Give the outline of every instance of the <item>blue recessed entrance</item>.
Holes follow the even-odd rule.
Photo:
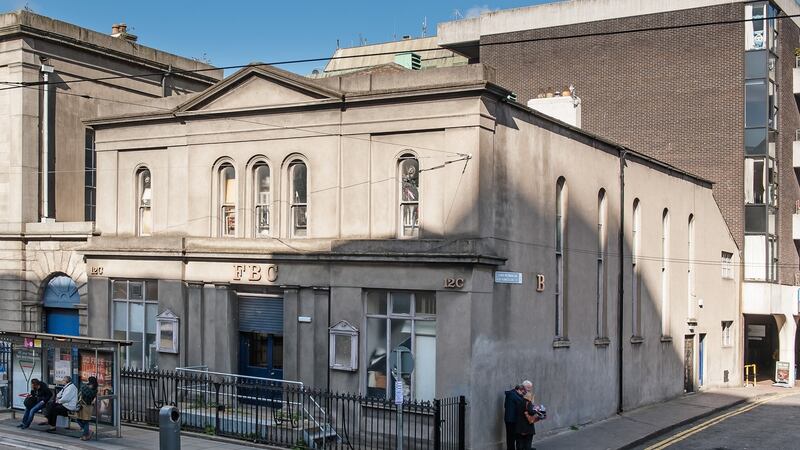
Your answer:
[[[59,275],[51,278],[46,287],[43,296],[43,301],[45,320],[45,330],[47,333],[67,335],[79,335],[79,317],[77,307],[80,301],[80,298],[77,287],[73,280],[69,277],[65,275]]]

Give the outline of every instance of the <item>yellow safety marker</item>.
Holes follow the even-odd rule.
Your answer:
[[[708,420],[704,422],[661,441],[646,448],[645,450],[661,450],[668,447],[708,428],[730,418],[751,410],[767,402],[798,394],[796,393],[788,393],[768,397],[764,399],[745,405],[735,410]]]

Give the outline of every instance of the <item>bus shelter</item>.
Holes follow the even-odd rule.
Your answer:
[[[24,397],[30,390],[30,380],[35,378],[52,385],[58,384],[68,374],[76,385],[86,383],[91,375],[98,379],[98,394],[96,402],[95,414],[99,423],[111,424],[115,428],[117,437],[121,437],[120,408],[119,396],[120,386],[120,355],[123,347],[132,345],[131,341],[89,337],[29,332],[0,331],[0,344],[10,351],[10,360],[7,369],[8,386],[7,391],[10,398],[10,407],[14,409],[24,409]]]

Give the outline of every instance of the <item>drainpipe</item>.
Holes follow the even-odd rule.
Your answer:
[[[624,260],[623,256],[624,246],[625,184],[624,173],[626,162],[627,150],[621,147],[619,155],[619,163],[620,161],[619,174],[620,202],[618,247],[619,263],[618,286],[618,328],[617,332],[619,340],[618,345],[618,407],[617,412],[621,413],[623,409],[623,330],[624,320],[623,316],[624,310]]]
[[[53,151],[50,116],[51,116],[51,91],[49,83],[50,77],[54,70],[53,66],[42,64],[40,70],[43,77],[43,91],[42,126],[41,136],[42,144],[42,153],[41,157],[42,163],[41,169],[42,177],[41,190],[42,204],[41,221],[45,222],[52,218],[51,184],[50,181],[51,169],[50,164]]]

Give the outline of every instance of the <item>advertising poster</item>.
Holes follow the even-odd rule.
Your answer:
[[[66,376],[72,376],[72,356],[70,351],[56,348],[54,351],[54,367],[53,380],[54,384],[61,384],[61,380]]]
[[[775,378],[776,384],[784,384],[788,386],[790,382],[789,380],[790,370],[790,366],[789,362],[781,361],[776,361],[776,374]]]
[[[114,392],[113,381],[113,353],[107,352],[98,352],[95,358],[95,351],[82,351],[79,352],[79,370],[81,383],[87,383],[89,376],[95,376],[98,381],[98,396],[110,395]],[[98,401],[96,412],[99,416],[100,421],[107,422],[112,422],[113,405],[110,400]]]
[[[24,409],[24,400],[30,391],[30,380],[33,378],[42,379],[42,367],[40,351],[31,347],[30,349],[15,349],[12,355],[12,375],[13,379],[12,406],[19,409]]]

